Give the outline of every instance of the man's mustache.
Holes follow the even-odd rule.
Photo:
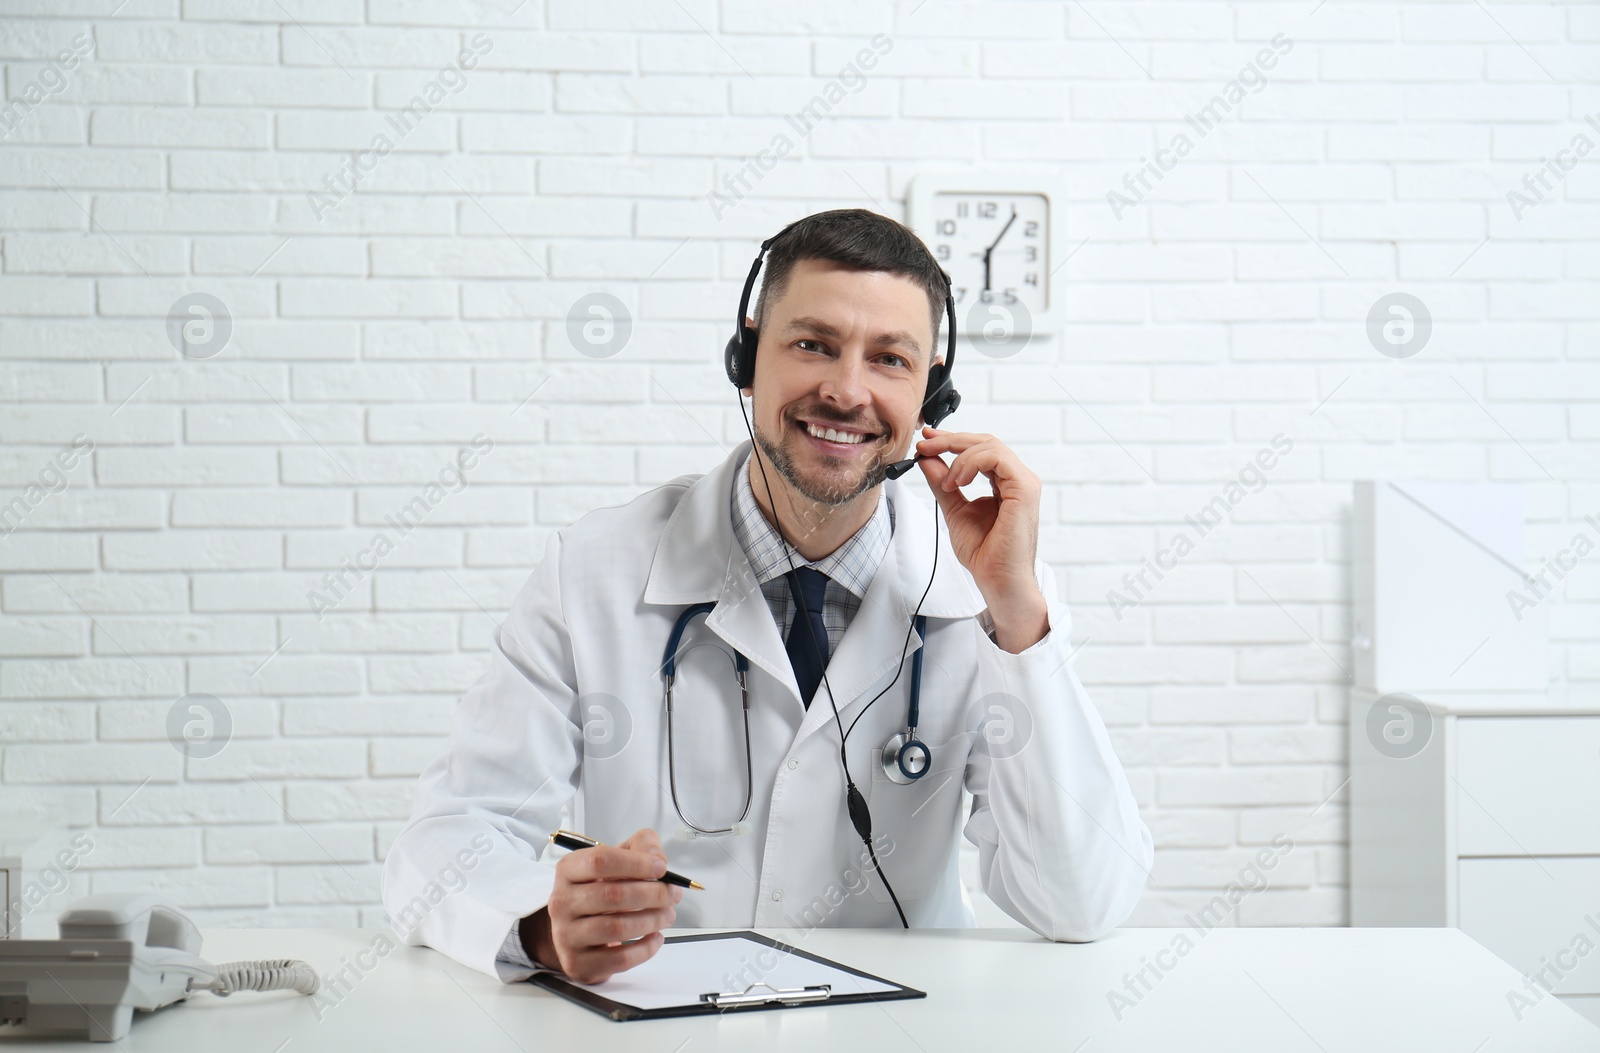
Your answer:
[[[826,414],[811,412],[805,412],[793,415],[791,419],[798,422],[803,419],[821,425],[830,425],[835,427],[871,433],[874,437],[886,434],[887,430],[872,422],[834,418]]]

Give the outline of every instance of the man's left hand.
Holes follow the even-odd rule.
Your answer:
[[[988,604],[990,616],[995,621],[997,644],[1011,653],[1019,653],[1041,640],[1049,630],[1047,605],[1035,575],[1042,481],[1006,446],[991,434],[948,432],[925,426],[915,449],[919,465],[945,516],[953,551],[973,577]],[[970,500],[959,489],[972,482],[980,473],[989,479],[992,495]],[[938,456],[946,451],[957,455],[947,466]]]

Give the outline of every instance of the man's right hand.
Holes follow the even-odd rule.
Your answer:
[[[643,828],[618,846],[598,846],[569,853],[557,863],[555,884],[546,907],[522,920],[520,933],[525,949],[538,964],[557,969],[578,983],[595,984],[650,959],[664,943],[660,930],[672,926],[683,889],[657,880],[666,871],[666,857],[656,831]]]

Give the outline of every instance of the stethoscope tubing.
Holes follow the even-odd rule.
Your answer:
[[[691,830],[703,835],[718,835],[733,832],[747,818],[753,799],[753,760],[749,729],[748,660],[742,652],[733,649],[735,676],[740,688],[746,752],[746,800],[740,817],[730,827],[704,828],[688,818],[681,806],[676,785],[673,692],[682,637],[692,619],[698,616],[708,616],[716,605],[708,601],[691,605],[679,615],[668,638],[661,668],[663,677],[670,793],[675,810],[680,818]],[[886,772],[891,762],[907,783],[921,777],[930,766],[927,748],[916,739],[916,730],[919,717],[923,646],[913,651],[906,730],[891,737],[885,748],[886,755],[893,748],[894,756],[884,758]],[[920,747],[925,757],[924,766],[914,771],[907,768],[903,754],[907,743]],[[919,615],[913,620],[919,641],[926,645],[926,616]]]

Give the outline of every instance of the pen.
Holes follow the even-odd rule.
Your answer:
[[[571,850],[576,850],[593,847],[599,847],[603,844],[584,835],[564,830],[559,830],[549,836],[549,840],[556,845]],[[668,870],[657,880],[680,887],[704,890],[704,886],[692,880]]]

